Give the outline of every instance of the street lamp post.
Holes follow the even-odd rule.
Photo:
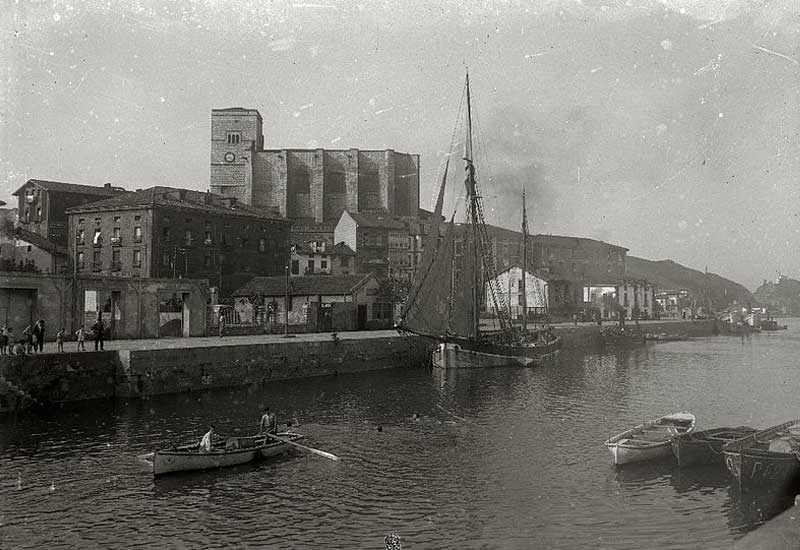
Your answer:
[[[285,310],[284,337],[288,337],[289,313],[289,266],[288,263],[285,267]]]

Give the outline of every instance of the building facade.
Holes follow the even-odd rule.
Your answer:
[[[159,278],[178,278],[185,277],[207,279],[225,296],[254,275],[283,275],[289,258],[289,221],[272,216],[262,210],[238,203],[237,199],[190,190],[165,187],[153,187],[69,210],[70,222],[70,252],[76,256],[77,272],[128,277]]]
[[[34,179],[30,179],[12,195],[18,196],[17,226],[31,233],[37,234],[49,241],[65,247],[68,243],[67,224],[68,220],[67,209],[102,200],[126,193],[124,189],[106,184],[103,187]]]
[[[538,277],[533,273],[527,272],[525,279],[525,293],[522,292],[522,269],[518,266],[511,266],[497,275],[493,281],[486,284],[485,292],[486,297],[485,304],[487,309],[491,309],[493,303],[499,304],[497,308],[507,310],[513,319],[522,318],[525,304],[527,304],[528,319],[542,318],[548,314],[548,282],[544,279]]]
[[[355,259],[356,253],[342,242],[332,247],[324,240],[292,244],[291,252],[290,276],[294,277],[314,275],[348,275],[356,273]]]
[[[284,217],[313,224],[336,223],[345,209],[351,212],[380,212],[402,216],[416,216],[419,203],[419,155],[400,153],[393,150],[325,149],[264,149],[263,120],[258,110],[242,108],[212,109],[211,118],[210,189],[213,193],[236,198],[242,203],[265,209],[273,209]]]
[[[337,244],[342,243],[355,252],[355,261],[356,273],[374,273],[379,279],[392,278],[410,281],[413,277],[418,262],[419,252],[416,247],[422,240],[412,233],[418,229],[419,224],[416,220],[381,214],[354,213],[344,211],[335,229],[334,239]]]

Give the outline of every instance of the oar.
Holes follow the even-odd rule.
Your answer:
[[[329,459],[334,461],[338,461],[341,459],[339,457],[331,453],[326,452],[321,450],[309,447],[303,445],[286,439],[281,438],[271,434],[267,433],[265,436],[287,444],[295,446],[304,450],[318,455]]]

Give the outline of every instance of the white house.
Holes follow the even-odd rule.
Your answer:
[[[498,295],[496,299],[499,305],[509,306],[512,318],[520,318],[523,308],[522,279],[522,269],[518,266],[511,266],[497,275],[496,279],[486,284],[486,297],[485,302],[488,309],[493,307],[493,298],[494,292]],[[528,271],[525,278],[528,312],[529,316],[546,314],[548,303],[548,284],[545,280]]]

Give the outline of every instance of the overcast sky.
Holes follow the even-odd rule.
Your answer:
[[[208,189],[210,109],[237,106],[259,109],[264,119],[265,147],[386,148],[421,154],[422,207],[432,207],[435,181],[452,139],[466,66],[470,72],[482,154],[479,167],[490,222],[517,227],[521,186],[527,185],[533,232],[593,237],[626,246],[632,254],[651,259],[670,259],[729,277],[753,288],[780,272],[800,279],[800,66],[800,12],[796,1],[697,0],[489,2],[449,1],[431,5],[402,1],[380,2],[154,1],[95,2],[8,0],[2,14],[3,39],[0,43],[1,161],[0,199],[6,200],[28,177],[139,188],[160,185]]]

